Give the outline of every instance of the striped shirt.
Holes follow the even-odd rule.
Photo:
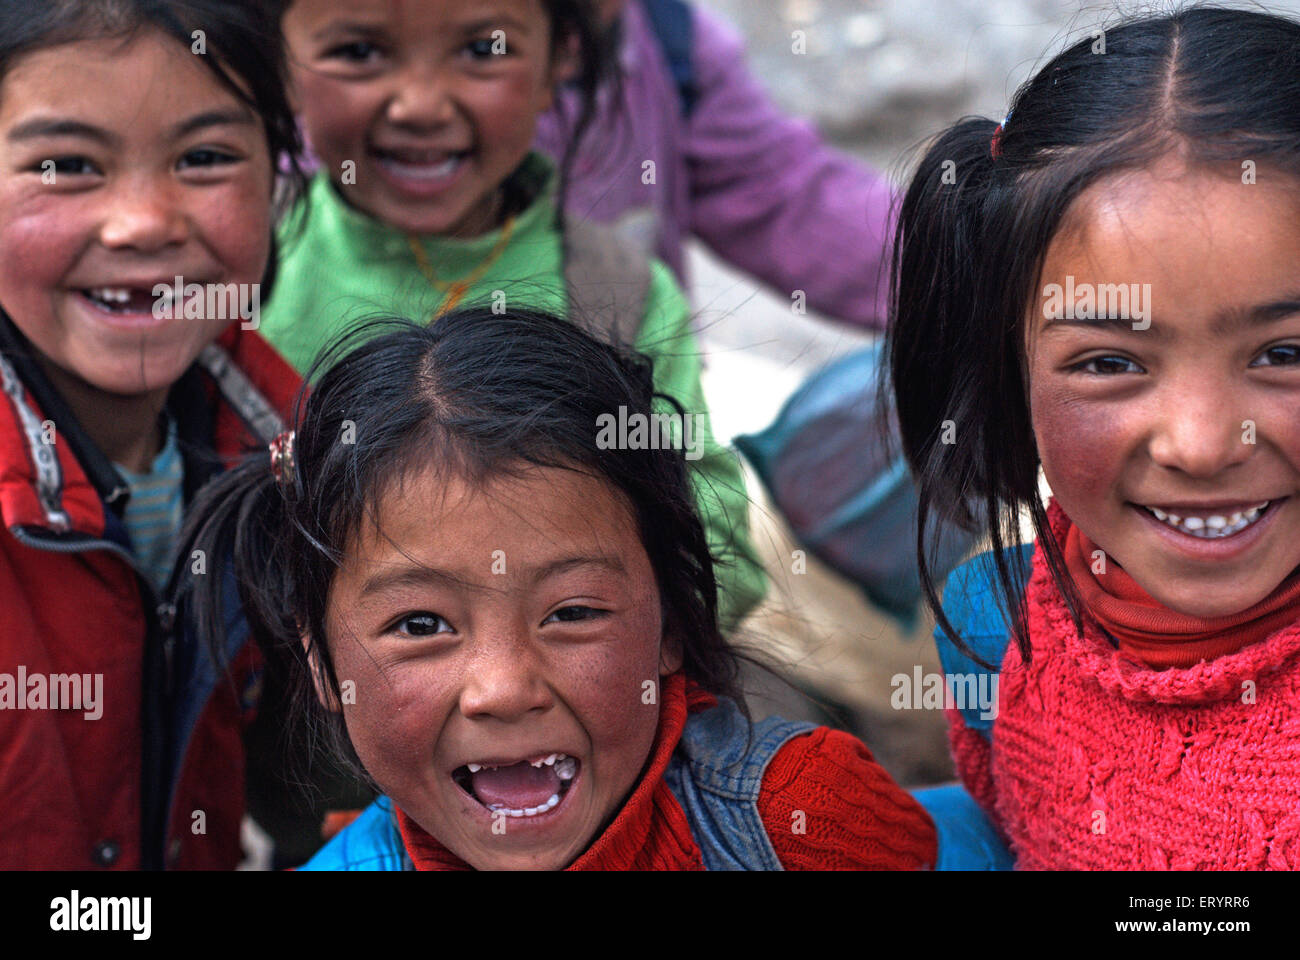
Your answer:
[[[131,494],[123,517],[139,564],[155,588],[161,591],[165,586],[171,572],[172,553],[180,529],[183,511],[183,462],[179,451],[175,423],[169,420],[166,440],[149,473],[138,474],[117,465],[119,471],[130,487]]]

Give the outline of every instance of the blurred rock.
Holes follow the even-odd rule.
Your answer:
[[[1017,86],[1042,62],[1067,44],[1116,19],[1116,10],[1136,9],[1133,3],[1082,4],[1072,0],[698,0],[735,23],[748,38],[752,71],[765,81],[771,94],[790,112],[813,119],[833,139],[861,147],[870,156],[891,155],[968,112],[1001,119]],[[1278,13],[1300,15],[1300,0],[1275,0],[1261,6]],[[1259,4],[1238,4],[1259,10]]]

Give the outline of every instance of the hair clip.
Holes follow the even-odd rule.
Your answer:
[[[993,158],[998,159],[1001,155],[1001,140],[1005,126],[1012,114],[1009,112],[1000,124],[999,123],[992,136],[990,143],[990,151]]]
[[[294,456],[295,430],[280,432],[269,445],[271,471],[277,484],[286,495],[293,490],[296,477],[296,468]]]

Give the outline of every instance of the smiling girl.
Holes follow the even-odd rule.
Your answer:
[[[967,119],[941,136],[924,158],[903,204],[890,351],[904,444],[922,485],[922,509],[990,518],[994,550],[953,573],[946,588],[937,636],[948,673],[1000,675],[996,720],[967,709],[950,712],[953,748],[963,780],[1008,841],[1018,868],[1300,868],[1300,239],[1300,24],[1256,13],[1194,8],[1109,29],[1102,55],[1091,38],[1062,53],[1024,86],[1004,124]],[[1037,544],[1011,548],[1022,511],[1032,518]],[[1113,295],[1123,289],[1151,294],[1140,313]],[[1039,466],[1055,498],[1045,508],[1038,494]]]
[[[376,314],[430,319],[463,303],[491,304],[497,311],[527,304],[607,332],[657,358],[658,387],[696,415],[707,411],[700,382],[701,362],[685,300],[667,266],[619,251],[617,238],[584,224],[563,225],[564,170],[531,149],[539,115],[551,108],[558,85],[571,78],[579,90],[573,142],[579,142],[604,68],[594,9],[584,0],[463,0],[411,4],[392,0],[292,0],[283,18],[302,123],[322,164],[305,198],[284,225],[277,293],[267,307],[263,332],[292,364],[304,371],[332,338]],[[720,564],[722,620],[729,630],[761,599],[767,582],[748,536],[748,502],[738,461],[708,436],[694,468],[708,532]],[[573,268],[578,253],[592,268]],[[589,241],[574,246],[577,230]]]
[[[736,705],[738,659],[718,629],[713,566],[681,450],[609,450],[598,441],[598,418],[616,408],[648,416],[654,388],[650,364],[601,343],[564,320],[544,314],[471,310],[446,314],[431,325],[385,324],[359,331],[321,359],[322,374],[297,421],[297,431],[211,486],[186,535],[186,548],[233,555],[254,631],[275,650],[294,653],[297,704],[314,715],[296,721],[334,734],[343,754],[352,751],[385,795],[317,855],[309,869],[648,869],[913,868],[933,863],[933,829],[920,807],[893,783],[860,742],[842,732],[772,719],[753,725]],[[220,637],[223,599],[218,585],[194,578],[189,603]]]
[[[256,335],[192,302],[157,311],[156,286],[260,284],[269,261],[273,157],[294,151],[297,134],[283,89],[282,52],[260,3],[215,0],[186,2],[0,2],[0,602],[0,675],[29,677],[26,691],[0,686],[0,868],[232,867],[238,862],[243,773],[240,734],[251,655],[239,633],[227,648],[231,681],[222,683],[160,601],[184,505],[226,457],[274,429],[300,380]],[[81,703],[52,700],[80,680]],[[102,689],[102,703],[85,703],[90,689]],[[193,811],[203,811],[204,830],[194,830]]]

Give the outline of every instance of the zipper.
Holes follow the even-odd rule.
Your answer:
[[[35,536],[22,527],[11,527],[10,531],[18,541],[26,546],[54,553],[67,554],[86,552],[101,549],[114,553],[126,561],[133,571],[143,576],[143,572],[132,554],[120,545],[111,541],[87,537],[77,541],[61,540],[48,540],[42,537]]]

